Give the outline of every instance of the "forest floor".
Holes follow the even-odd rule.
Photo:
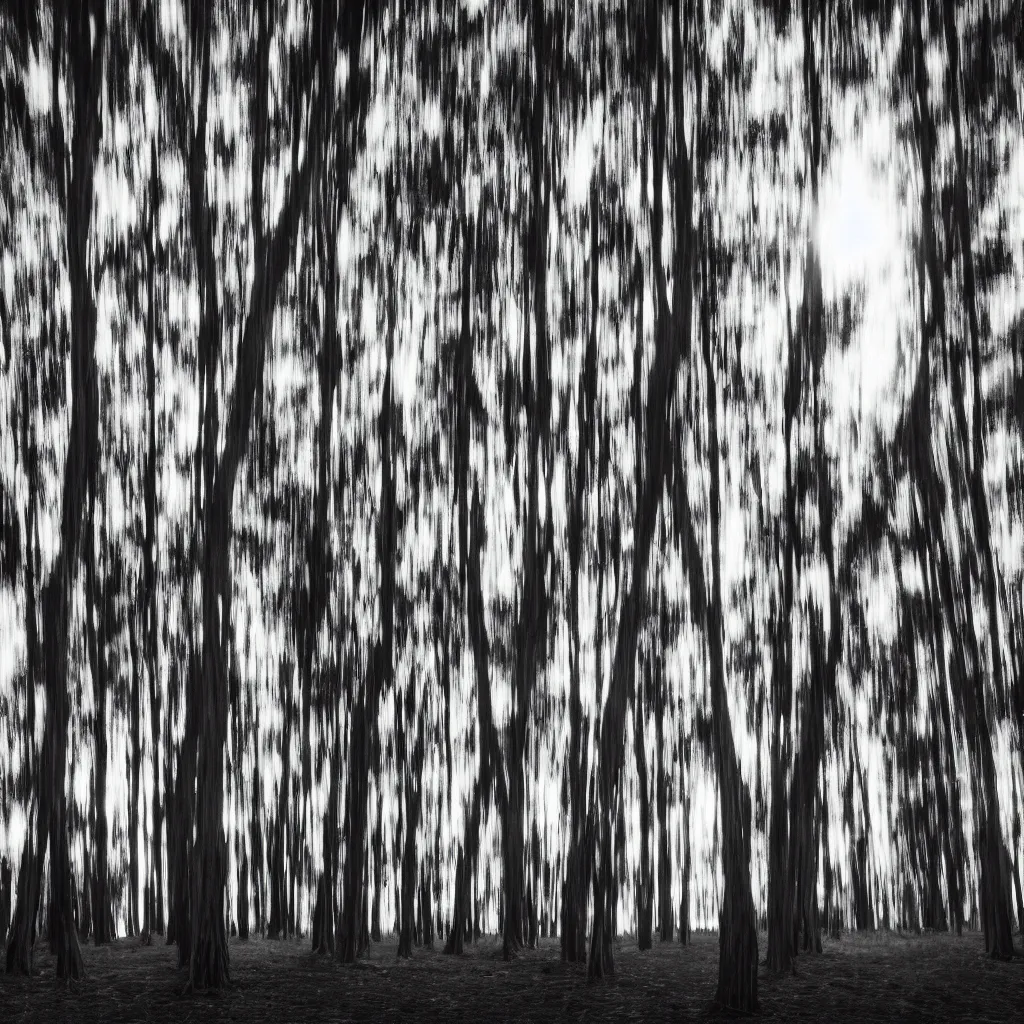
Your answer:
[[[176,968],[176,949],[157,940],[150,947],[135,940],[120,940],[106,947],[83,947],[87,978],[71,985],[54,981],[54,960],[43,943],[37,946],[33,978],[0,975],[0,1021],[147,1022],[253,1021],[262,1024],[302,1021],[636,1021],[699,1019],[709,1016],[717,978],[718,943],[716,935],[696,935],[690,947],[656,941],[653,950],[641,954],[628,938],[616,944],[614,980],[588,985],[585,967],[560,963],[558,940],[543,940],[539,947],[506,964],[495,939],[483,939],[460,958],[444,956],[439,949],[416,949],[412,960],[397,961],[395,941],[374,944],[367,958],[351,967],[311,953],[308,941],[230,941],[232,987],[217,995],[182,995],[184,977]],[[777,1020],[938,1021],[1007,1021],[1024,1019],[1024,959],[1002,964],[984,956],[981,935],[910,934],[876,933],[851,935],[827,943],[821,956],[800,956],[795,974],[771,979],[761,967],[759,989],[763,1017]]]

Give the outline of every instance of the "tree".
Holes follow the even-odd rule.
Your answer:
[[[679,367],[689,355],[692,328],[693,286],[692,224],[694,168],[684,129],[684,57],[680,6],[677,2],[671,10],[672,78],[668,84],[662,46],[663,27],[654,7],[648,9],[644,39],[655,76],[655,106],[651,127],[654,181],[661,182],[665,174],[667,106],[667,85],[671,84],[675,123],[676,162],[673,182],[675,255],[672,310],[668,307],[666,278],[660,255],[664,218],[662,190],[655,187],[651,218],[652,258],[655,287],[655,355],[649,374],[643,429],[645,441],[642,483],[638,493],[630,583],[622,599],[608,694],[602,715],[599,748],[599,808],[597,830],[597,864],[594,883],[594,921],[588,970],[591,977],[601,977],[613,971],[611,947],[612,892],[611,821],[622,765],[626,705],[633,690],[637,640],[657,511],[667,472],[667,416]]]
[[[212,5],[195,14],[191,23],[192,65],[187,78],[168,55],[158,63],[180,151],[188,169],[190,223],[201,302],[200,327],[201,377],[205,383],[203,400],[202,531],[202,684],[189,697],[202,702],[202,711],[192,716],[192,736],[185,741],[196,751],[195,772],[196,797],[195,836],[190,857],[189,928],[189,984],[197,989],[218,987],[228,981],[228,955],[223,912],[226,852],[222,826],[224,746],[227,733],[228,692],[225,635],[229,626],[221,611],[229,608],[231,512],[236,479],[249,434],[258,384],[261,379],[274,304],[322,156],[325,118],[333,97],[335,12],[329,7],[318,13],[301,48],[291,51],[296,72],[286,99],[292,119],[288,192],[275,222],[267,224],[263,183],[271,146],[269,96],[271,46],[281,13],[265,1],[254,10],[254,75],[249,87],[252,129],[250,209],[254,271],[235,359],[235,381],[228,397],[223,450],[217,455],[220,420],[216,373],[224,342],[207,173],[207,124],[210,106],[213,34],[219,20],[222,32],[230,29]],[[191,789],[193,773],[190,754],[183,763],[184,785]],[[308,114],[308,130],[303,140],[299,119]]]
[[[70,334],[72,403],[68,453],[63,476],[59,551],[41,595],[46,644],[43,669],[48,703],[38,790],[37,836],[27,835],[21,861],[14,926],[7,947],[7,970],[30,973],[34,927],[43,858],[50,847],[50,939],[56,953],[57,977],[81,977],[84,968],[72,916],[71,877],[67,837],[65,779],[69,701],[66,678],[69,653],[69,615],[91,469],[96,458],[97,393],[95,367],[96,314],[94,269],[88,259],[98,145],[102,128],[100,105],[107,27],[106,3],[86,3],[75,9],[54,9],[51,56],[52,104],[50,119],[52,190],[65,211],[67,239],[67,271],[71,290]],[[55,98],[66,64],[74,122],[69,146],[59,103]]]

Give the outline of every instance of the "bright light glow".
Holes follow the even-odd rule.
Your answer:
[[[818,231],[822,270],[825,283],[839,289],[861,279],[874,280],[879,273],[895,262],[899,255],[900,247],[895,209],[885,190],[886,184],[873,177],[864,162],[851,148],[846,151],[822,190]]]
[[[838,154],[822,187],[817,230],[825,302],[836,302],[862,288],[864,299],[860,324],[848,353],[839,359],[834,371],[832,394],[834,410],[840,419],[865,415],[880,424],[888,421],[886,398],[895,373],[900,328],[913,308],[906,300],[910,291],[900,213],[893,179],[873,172],[856,137]]]

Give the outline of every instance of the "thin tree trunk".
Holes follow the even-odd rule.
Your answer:
[[[639,784],[640,832],[640,850],[636,889],[637,934],[638,947],[642,952],[652,947],[653,908],[654,904],[652,859],[650,847],[651,817],[649,776],[645,748],[646,699],[644,694],[650,690],[650,664],[648,659],[644,664],[645,684],[636,695],[634,717],[634,744]]]
[[[88,526],[84,546],[84,559],[86,563],[86,612],[87,642],[93,686],[93,769],[92,816],[94,851],[91,874],[90,907],[94,941],[97,946],[113,939],[107,928],[110,899],[108,888],[109,878],[107,862],[108,841],[107,786],[107,649],[106,634],[109,621],[108,608],[113,604],[108,595],[109,585],[101,587],[97,584],[95,540],[95,486],[90,489]]]
[[[664,731],[664,719],[666,714],[664,661],[663,654],[658,654],[656,661],[654,684],[654,700],[656,739],[656,808],[658,824],[658,931],[660,942],[670,942],[674,932],[674,915],[671,896],[672,882],[672,864],[668,825],[669,781],[665,766]],[[667,650],[667,628],[661,629],[661,651]],[[662,608],[662,622],[663,628],[666,621]]]
[[[153,789],[151,810],[152,822],[148,907],[149,927],[161,935],[165,930],[163,884],[162,807],[160,797],[159,753],[161,729],[161,690],[158,667],[157,540],[156,532],[158,439],[155,414],[157,329],[155,275],[157,256],[156,222],[159,203],[158,158],[154,139],[151,151],[151,176],[146,254],[147,261],[146,392],[148,446],[145,469],[145,525],[144,584],[145,658],[150,690],[150,724]]]
[[[128,759],[128,825],[129,871],[127,901],[127,935],[133,938],[139,931],[138,911],[140,891],[139,836],[139,797],[142,755],[140,729],[142,686],[142,664],[138,648],[137,619],[134,613],[130,613],[128,622],[129,642],[132,666],[129,714],[130,748],[126,755]]]
[[[277,809],[270,853],[270,911],[268,925],[268,939],[286,938],[288,917],[287,898],[286,846],[289,830],[288,796],[291,780],[291,759],[293,708],[290,690],[292,685],[292,665],[283,657],[279,669],[279,698],[283,713],[281,745],[282,773],[278,788]]]
[[[423,713],[418,716],[417,734],[411,760],[405,769],[405,804],[404,845],[402,861],[400,924],[397,956],[406,958],[412,955],[416,885],[417,854],[416,837],[420,814],[422,793],[423,743]]]

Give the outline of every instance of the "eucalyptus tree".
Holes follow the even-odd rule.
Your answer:
[[[94,857],[90,870],[89,900],[94,941],[98,945],[114,939],[108,863],[109,818],[107,806],[108,732],[107,712],[110,674],[108,664],[109,634],[115,630],[115,604],[117,586],[115,574],[108,569],[101,584],[97,584],[97,545],[95,537],[98,532],[103,547],[107,546],[107,525],[97,521],[95,515],[97,481],[93,480],[90,485],[88,527],[83,550],[86,580],[88,650],[93,687],[93,790],[91,796],[90,818],[94,829]]]
[[[37,795],[36,836],[28,832],[21,861],[14,927],[7,946],[7,969],[29,973],[43,858],[50,847],[50,939],[56,954],[57,976],[80,977],[84,970],[72,915],[72,886],[67,834],[65,782],[69,704],[67,688],[70,610],[80,548],[90,469],[96,458],[98,400],[95,369],[97,269],[88,257],[94,243],[91,233],[97,156],[102,124],[102,92],[108,11],[105,3],[53,8],[50,57],[51,99],[48,123],[47,185],[64,211],[71,307],[66,329],[70,340],[70,391],[72,398],[68,448],[63,475],[59,548],[41,599],[46,642],[43,650],[47,713]],[[69,141],[59,100],[59,86],[67,84],[73,122]]]
[[[396,393],[397,358],[408,355],[397,347],[406,344],[405,323],[400,323],[400,291],[410,277],[402,256],[403,233],[399,210],[405,182],[399,168],[403,151],[399,145],[399,154],[382,174],[380,219],[369,228],[383,243],[366,262],[366,272],[380,322],[361,324],[363,336],[382,338],[383,351],[378,344],[373,364],[383,369],[373,440],[379,464],[379,488],[371,499],[375,511],[374,540],[379,593],[374,601],[378,627],[362,685],[352,709],[344,838],[343,887],[336,954],[349,963],[364,952],[370,938],[379,936],[379,897],[381,889],[383,788],[386,776],[381,763],[381,742],[378,715],[383,699],[395,699],[397,662],[396,617],[402,614],[409,599],[398,576],[400,545],[406,513],[399,503],[397,472],[408,460],[402,412]],[[394,10],[382,38],[402,52],[405,28],[400,13]],[[376,885],[372,919],[368,920],[367,847],[372,844],[375,860]],[[369,774],[373,770],[379,791],[377,821],[372,835],[369,826]],[[398,88],[386,76],[403,65],[399,59],[394,67],[380,67],[379,89]]]
[[[365,122],[368,103],[367,75],[359,57],[364,43],[363,4],[347,4],[339,24],[338,45],[346,52],[348,67],[345,93],[334,114],[330,137],[332,159],[328,159],[319,189],[315,233],[315,249],[325,297],[321,344],[316,361],[319,386],[319,414],[314,513],[307,548],[303,626],[299,647],[305,700],[312,700],[315,651],[327,616],[334,561],[331,554],[329,518],[331,491],[331,440],[338,383],[343,367],[343,347],[339,333],[339,303],[341,286],[338,262],[338,241],[341,219],[350,199],[350,178],[365,144]],[[333,951],[336,915],[337,827],[337,778],[340,772],[340,720],[333,718],[334,737],[329,760],[329,793],[324,825],[324,867],[317,891],[313,944],[318,951]],[[337,710],[340,692],[325,704]],[[340,668],[323,667],[320,672],[340,672]]]
[[[485,621],[481,577],[481,558],[485,526],[477,488],[472,489],[471,462],[474,429],[486,429],[486,415],[476,369],[476,295],[487,301],[496,287],[497,209],[492,185],[486,186],[472,132],[480,113],[473,108],[471,83],[439,56],[426,66],[446,84],[441,91],[443,112],[447,115],[443,151],[453,157],[460,156],[463,175],[451,178],[461,186],[453,189],[448,214],[450,240],[453,273],[457,273],[458,328],[447,337],[442,350],[451,373],[438,381],[446,398],[445,416],[452,445],[452,477],[458,549],[457,593],[473,658],[477,698],[477,742],[478,771],[467,809],[463,840],[457,848],[450,930],[444,952],[461,954],[466,934],[473,934],[472,885],[477,868],[482,807],[491,799],[492,787],[500,784],[498,738],[491,712],[490,645]],[[457,30],[432,42],[453,60],[458,48],[471,53],[467,62],[473,76],[480,74],[487,28],[486,19],[470,19],[466,9],[449,9]],[[440,610],[446,636],[454,631],[455,621],[442,596]],[[489,302],[480,303],[489,311]]]
[[[573,962],[585,960],[588,894],[591,865],[590,842],[593,820],[588,799],[589,765],[589,723],[585,721],[581,693],[581,679],[583,673],[579,599],[581,563],[585,550],[586,500],[592,485],[588,484],[597,448],[598,328],[600,308],[599,279],[602,230],[598,179],[596,175],[591,185],[588,226],[590,245],[588,268],[589,319],[576,399],[577,417],[577,445],[571,503],[568,515],[568,612],[570,620],[569,716],[570,734],[566,784],[570,821],[560,926],[561,952],[563,959]]]
[[[189,965],[189,983],[196,988],[218,987],[228,981],[228,953],[223,912],[226,854],[222,827],[224,747],[227,736],[228,688],[225,642],[231,627],[221,614],[230,607],[231,512],[236,480],[247,444],[276,298],[322,157],[325,120],[333,100],[336,12],[332,5],[301,17],[299,39],[284,37],[284,13],[276,4],[260,3],[248,17],[212,5],[186,11],[188,37],[181,57],[165,44],[154,58],[175,140],[188,170],[188,208],[199,294],[202,409],[202,686],[193,687],[189,703],[202,702],[190,715],[189,755],[182,763],[184,789],[196,786],[195,839],[184,844],[189,848],[189,930],[179,934],[179,949]],[[216,33],[241,38],[252,57],[247,81],[250,140],[249,243],[253,270],[237,345],[224,338],[224,320],[214,234],[214,208],[207,172],[212,87],[226,71],[213,68]],[[287,189],[276,217],[266,215],[266,181],[277,160],[287,173]],[[218,454],[221,420],[216,371],[227,356],[235,363],[234,381],[227,395],[223,447]],[[177,825],[187,839],[193,830],[190,815]],[[289,77],[271,70],[287,63],[292,70]],[[281,77],[281,90],[270,93],[271,78]]]
[[[920,352],[912,393],[901,427],[914,493],[917,528],[916,552],[923,576],[930,584],[941,700],[947,687],[956,700],[952,711],[962,718],[970,749],[972,779],[978,787],[977,809],[980,819],[981,910],[987,949],[997,956],[1013,955],[1008,882],[1004,869],[998,793],[988,706],[989,665],[997,710],[1003,689],[1002,653],[999,638],[995,568],[990,546],[987,504],[982,479],[984,452],[980,379],[981,345],[966,179],[959,40],[952,12],[943,17],[942,31],[925,18],[924,4],[911,0],[904,27],[904,80],[912,111],[916,157],[921,181],[918,273],[919,283]],[[931,94],[926,54],[931,34],[944,40],[948,73],[949,114],[954,142],[954,179],[947,190],[937,175],[937,112]],[[978,566],[989,629],[987,652],[972,611],[971,571],[958,573],[951,544],[960,547],[972,533],[982,553]],[[931,395],[937,382],[952,398],[953,422],[938,436],[948,439],[944,451],[936,448]],[[967,320],[967,335],[962,349],[955,318],[956,291],[946,285],[946,266],[959,248],[961,262],[960,328]],[[973,428],[968,427],[964,398],[964,362],[968,344],[972,367]],[[954,719],[943,711],[947,775],[955,777],[951,732]],[[952,218],[944,217],[935,190],[952,199]],[[943,635],[948,630],[950,647],[948,670]],[[942,513],[948,478],[950,511]],[[948,374],[944,382],[938,374],[943,367]]]
[[[516,502],[523,545],[518,607],[515,611],[515,649],[511,685],[512,702],[507,723],[501,768],[507,789],[502,816],[502,885],[504,920],[503,944],[506,958],[524,944],[525,886],[525,762],[530,712],[538,677],[546,661],[553,538],[551,511],[541,522],[542,471],[545,494],[549,494],[553,463],[550,438],[551,394],[547,277],[552,165],[546,111],[554,42],[543,0],[533,0],[526,17],[532,53],[522,62],[531,68],[530,89],[521,93],[528,113],[523,116],[529,174],[528,213],[524,227],[522,285],[523,319],[526,325],[522,346],[522,367],[517,380],[526,421],[523,451],[516,442],[516,464],[513,470],[520,488],[525,484],[525,511],[520,497]],[[506,416],[515,415],[507,407]]]
[[[0,399],[4,436],[10,439],[12,460],[0,465],[0,594],[9,599],[22,594],[25,653],[23,668],[0,697],[0,720],[4,725],[1,742],[10,753],[0,780],[0,816],[9,825],[13,799],[29,802],[36,773],[34,747],[38,659],[36,583],[40,460],[35,411],[45,409],[40,392],[39,362],[47,363],[45,350],[37,356],[37,347],[44,349],[48,333],[44,322],[41,337],[21,346],[17,337],[19,322],[28,326],[32,270],[15,264],[14,280],[0,285]],[[36,4],[9,6],[0,11],[0,119],[0,186],[4,199],[0,221],[0,243],[6,252],[14,252],[20,218],[29,213],[30,191],[15,184],[26,181],[34,160],[33,123],[24,82],[30,56],[38,54],[41,38],[40,12]],[[11,860],[5,855],[0,862],[0,939],[5,950],[14,894]],[[26,481],[24,504],[20,499],[17,483],[20,475]],[[5,630],[18,629],[12,615]]]
[[[970,183],[980,182],[981,189],[974,185],[976,207],[981,207],[994,185],[991,155],[971,153],[970,114],[983,123],[984,93],[993,91],[991,19],[988,6],[984,6],[975,52],[962,54],[960,19],[955,4],[944,4],[942,15],[947,65],[947,86],[954,147],[952,194],[953,238],[949,239],[950,252],[960,251],[960,297],[967,328],[963,346],[970,362],[971,414],[970,442],[962,435],[962,455],[968,480],[968,506],[976,545],[980,548],[977,570],[987,622],[988,653],[975,660],[973,709],[967,713],[977,737],[981,776],[986,800],[982,820],[983,843],[981,851],[983,919],[987,951],[1004,958],[1014,955],[1009,886],[1002,833],[995,759],[993,755],[985,677],[989,670],[996,721],[1004,714],[1006,695],[1004,660],[1001,638],[997,567],[993,553],[990,502],[985,483],[987,425],[982,391],[983,345],[988,346],[990,330],[984,322],[977,261],[974,220],[978,209],[972,211]],[[961,355],[953,355],[952,388],[955,408],[963,409],[964,376]],[[972,82],[973,110],[968,110],[966,81]]]
[[[680,366],[689,358],[692,333],[693,287],[693,190],[700,173],[686,135],[686,69],[700,81],[699,12],[676,3],[670,9],[667,28],[658,6],[649,4],[630,26],[638,62],[645,62],[653,75],[653,111],[648,113],[654,183],[665,180],[668,133],[668,92],[671,88],[675,160],[671,174],[674,252],[671,308],[668,301],[668,283],[661,255],[665,215],[662,187],[655,187],[650,218],[651,258],[655,300],[654,357],[648,374],[646,402],[642,411],[643,463],[636,505],[630,578],[621,598],[611,674],[601,722],[599,750],[594,920],[589,961],[589,976],[600,977],[612,972],[612,923],[613,909],[612,818],[621,781],[626,708],[634,690],[638,631],[646,594],[649,559],[659,504],[666,480],[668,416]],[[671,47],[671,77],[665,47],[666,27]],[[697,109],[692,111],[694,125],[700,122],[699,98]]]
[[[160,749],[162,690],[159,674],[160,625],[158,595],[157,479],[160,450],[156,411],[157,389],[157,364],[161,343],[158,309],[158,274],[161,258],[167,259],[158,242],[157,223],[162,191],[157,145],[155,139],[151,147],[144,241],[146,302],[145,325],[146,346],[145,355],[146,433],[147,446],[144,470],[144,588],[142,613],[144,620],[144,657],[149,681],[150,741],[152,764],[152,791],[150,845],[145,916],[147,930],[163,934],[165,928],[164,907],[163,813],[158,754]]]

